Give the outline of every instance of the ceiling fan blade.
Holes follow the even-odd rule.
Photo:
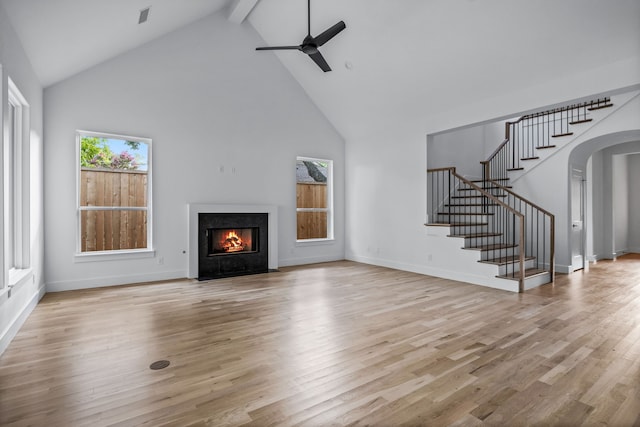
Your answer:
[[[317,46],[321,46],[338,34],[340,32],[346,28],[345,22],[340,21],[314,38]]]
[[[328,64],[323,57],[320,52],[316,52],[316,53],[309,54],[309,57],[325,72],[331,71],[331,69]]]
[[[297,45],[299,46],[283,46],[263,47],[257,47],[256,50],[301,50],[301,46]]]

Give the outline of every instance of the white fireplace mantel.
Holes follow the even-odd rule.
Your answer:
[[[188,240],[188,245],[189,251],[188,258],[189,262],[188,267],[188,278],[198,278],[198,217],[199,213],[268,213],[268,269],[278,269],[278,243],[277,239],[278,233],[277,227],[278,223],[277,212],[277,206],[273,205],[255,205],[233,204],[193,203],[188,203],[188,210],[189,231]]]

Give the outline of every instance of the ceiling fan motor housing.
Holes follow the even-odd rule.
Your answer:
[[[307,54],[313,54],[318,52],[318,47],[313,37],[310,36],[306,36],[302,43],[301,48],[302,52],[306,53]]]
[[[334,37],[347,27],[344,22],[340,21],[314,38],[310,33],[310,0],[308,0],[308,33],[301,44],[296,46],[283,46],[261,47],[256,48],[256,50],[299,50],[306,54],[325,72],[331,71],[330,67],[317,48],[323,45]]]

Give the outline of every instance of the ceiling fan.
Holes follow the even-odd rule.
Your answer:
[[[308,33],[300,45],[292,46],[256,47],[256,50],[298,50],[306,54],[325,72],[331,71],[331,69],[317,48],[322,46],[340,32],[346,28],[345,22],[340,21],[320,34],[313,38],[310,33],[310,0],[308,0]]]

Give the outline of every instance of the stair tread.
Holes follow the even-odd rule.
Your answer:
[[[497,233],[487,232],[485,233],[479,233],[459,234],[451,234],[446,237],[450,237],[467,238],[490,237],[495,237],[500,236],[503,234],[501,233]]]
[[[583,119],[570,122],[569,123],[570,125],[574,125],[583,123],[590,122],[594,119],[590,118],[588,119]]]
[[[566,132],[568,133],[564,133],[552,135],[550,136],[554,138],[568,136],[573,135],[573,132]]]
[[[508,185],[503,185],[499,187],[495,185],[491,185],[489,186],[481,187],[479,186],[477,187],[483,190],[498,190],[503,187],[506,188],[513,188],[512,186]],[[475,190],[475,188],[471,187],[461,187],[457,190],[462,191]]]
[[[518,167],[520,168],[508,168],[507,171],[513,171],[524,170],[524,168],[522,167]]]
[[[556,145],[548,145],[544,146],[537,146],[536,149],[543,149],[556,148]]]
[[[477,198],[482,197],[486,198],[487,196],[481,194],[479,195],[474,195],[456,196],[452,196],[453,199],[473,198]],[[491,196],[496,197],[506,197],[506,194],[494,194]]]
[[[521,158],[522,161],[532,160],[536,160],[540,158],[537,156],[533,156],[535,157],[531,157]]]
[[[476,223],[466,222],[457,222],[441,223],[438,222],[434,223],[428,223],[424,225],[431,226],[451,226],[456,227],[475,226],[486,226],[489,224],[486,222],[480,222]]]
[[[502,188],[503,187],[492,186],[490,187],[478,187],[481,188],[483,190],[498,190]],[[478,190],[472,187],[466,187],[462,188],[458,188],[458,191],[478,191]],[[505,188],[513,188],[510,186],[502,186]]]
[[[535,268],[530,268],[532,269],[526,269],[525,272],[525,278],[530,278],[538,275],[547,274],[550,272],[547,270]],[[512,277],[512,275],[500,275],[495,277],[511,280],[519,280],[519,277]]]
[[[519,262],[519,258],[520,259],[518,255],[512,255],[514,256],[503,257],[486,260],[481,260],[477,262],[497,265],[504,265]],[[527,256],[529,257],[525,257],[525,261],[527,261],[535,259],[535,257],[531,256]]]
[[[497,243],[499,244],[490,244],[471,247],[466,247],[463,249],[475,250],[484,251],[495,250],[504,249],[515,248],[519,246],[515,244],[501,243]]]
[[[456,212],[438,212],[439,215],[449,215],[453,216],[472,215],[494,215],[494,213],[484,213],[470,212],[466,213]]]
[[[511,179],[507,177],[508,178],[495,178],[487,180],[480,179],[478,180],[473,180],[470,182],[477,183],[481,183],[489,181],[508,181]]]
[[[587,108],[590,111],[596,110],[604,108],[612,107],[615,104],[609,103],[611,104],[606,104],[594,106]]]
[[[498,204],[494,203],[461,203],[459,204],[446,204],[443,206],[458,207],[470,207],[475,206],[473,207],[490,206],[498,206]]]

